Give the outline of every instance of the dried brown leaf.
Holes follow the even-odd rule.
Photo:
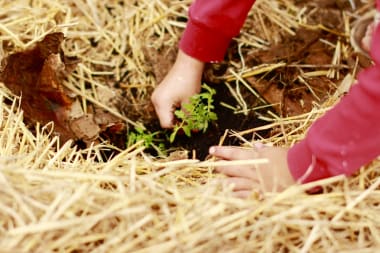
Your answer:
[[[24,112],[25,118],[34,123],[38,122],[44,125],[52,121],[55,123],[55,132],[60,135],[62,140],[75,139],[76,137],[70,128],[67,122],[69,113],[73,100],[62,84],[65,77],[73,68],[77,61],[64,56],[60,46],[64,38],[63,33],[53,33],[47,35],[43,40],[36,43],[36,45],[29,49],[11,54],[3,60],[3,67],[0,73],[0,80],[16,95],[21,97],[21,107]]]

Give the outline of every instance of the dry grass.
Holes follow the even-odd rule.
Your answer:
[[[380,226],[378,220],[380,213],[380,163],[376,160],[352,178],[337,177],[303,186],[294,186],[279,194],[266,194],[263,199],[253,198],[246,201],[232,197],[230,186],[220,185],[212,171],[215,161],[181,160],[173,161],[147,156],[140,145],[130,147],[108,161],[102,160],[102,150],[113,148],[106,144],[95,145],[80,151],[68,143],[62,144],[48,132],[49,127],[35,126],[35,135],[23,122],[23,116],[18,107],[19,101],[8,93],[4,85],[0,87],[0,252],[375,252],[380,250]],[[148,75],[141,48],[147,45],[159,48],[162,44],[174,45],[184,24],[174,17],[186,16],[186,9],[190,1],[167,1],[161,0],[123,1],[123,6],[114,1],[77,0],[59,1],[35,0],[32,7],[29,1],[0,1],[0,33],[3,46],[1,53],[25,48],[51,31],[62,31],[66,33],[65,51],[81,58],[82,62],[66,85],[82,98],[83,107],[95,102],[126,121],[131,121],[115,108],[103,103],[98,96],[99,89],[109,89],[112,83],[119,81],[133,107],[149,99],[149,91],[155,84],[153,77]],[[298,9],[288,0],[261,1],[251,16],[259,25],[254,35],[244,31],[238,43],[249,43],[255,51],[280,39],[281,33],[290,33],[304,22],[303,10]],[[338,100],[342,91],[338,89],[338,93],[306,115],[283,119],[274,116],[267,127],[280,129],[280,134],[263,141],[287,146],[303,138],[309,125]],[[235,77],[241,78],[245,75],[253,75],[264,68],[246,69],[236,65]],[[307,195],[304,190],[314,185],[321,185],[326,193],[319,195]],[[344,56],[345,45],[338,45],[332,65],[336,65]],[[322,74],[337,76],[333,66]],[[348,76],[344,88],[352,83]],[[133,87],[139,88],[137,93],[130,92]],[[264,24],[265,15],[271,21]],[[276,27],[276,36],[271,32]]]

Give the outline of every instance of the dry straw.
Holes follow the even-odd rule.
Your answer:
[[[19,108],[19,100],[15,98],[1,84],[0,98],[0,252],[376,252],[380,250],[380,192],[379,161],[375,161],[351,178],[338,177],[302,186],[294,186],[281,193],[268,193],[261,199],[255,198],[244,200],[233,198],[230,187],[220,183],[212,172],[213,161],[180,160],[176,161],[162,160],[146,155],[139,143],[107,161],[102,158],[102,150],[113,148],[105,143],[79,150],[68,143],[63,144],[49,132],[50,126],[35,126],[33,131],[23,123],[23,115]],[[155,84],[153,77],[147,74],[142,46],[158,48],[162,45],[175,45],[185,24],[177,17],[185,17],[190,1],[169,1],[161,0],[117,1],[77,0],[73,1],[23,0],[9,1],[1,0],[0,5],[0,32],[2,44],[1,53],[24,49],[51,31],[62,31],[68,36],[64,46],[67,53],[80,57],[82,62],[65,84],[81,97],[83,108],[93,102],[126,121],[131,121],[116,109],[102,102],[97,91],[110,88],[110,84],[119,81],[132,105],[137,105],[149,99],[149,91]],[[259,1],[238,41],[257,50],[266,48],[285,34],[293,34],[298,27],[307,25],[306,11],[289,0]],[[345,80],[343,88],[323,104],[315,107],[310,113],[290,118],[278,118],[274,114],[267,128],[280,129],[278,134],[262,142],[288,146],[303,138],[309,125],[338,100],[341,94],[352,82],[349,75]],[[313,66],[317,70],[308,76],[322,75],[337,76],[336,69],[349,49],[343,41],[335,46],[335,54],[330,66]],[[281,67],[282,62],[250,69],[237,65],[226,81],[234,81]],[[307,195],[304,190],[315,185],[323,186],[325,194]],[[249,21],[256,25],[256,33],[249,30]],[[251,140],[245,140],[242,133],[234,133],[249,144]],[[355,20],[358,13],[345,13]],[[248,129],[245,133],[254,133],[257,129]],[[133,87],[138,87],[137,93],[130,92]],[[299,66],[307,72],[308,66]]]

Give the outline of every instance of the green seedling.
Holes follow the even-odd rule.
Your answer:
[[[136,127],[135,126],[134,131],[129,132],[127,140],[127,146],[129,147],[141,141],[143,142],[143,146],[146,148],[152,148],[160,155],[166,154],[165,153],[165,146],[162,140],[156,138],[160,133],[159,131],[152,133],[148,131],[141,127]]]
[[[208,128],[210,122],[217,120],[217,114],[213,112],[214,107],[213,102],[213,95],[217,92],[205,84],[202,87],[204,91],[198,94],[194,95],[190,98],[190,102],[182,105],[182,109],[176,110],[174,113],[179,122],[179,123],[174,126],[173,131],[168,139],[172,143],[175,139],[179,131],[183,131],[187,137],[191,137],[192,132],[198,132],[200,131],[205,132]]]

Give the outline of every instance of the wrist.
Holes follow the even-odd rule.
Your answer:
[[[187,54],[183,51],[180,49],[178,52],[178,53],[175,65],[178,67],[187,71],[191,70],[193,72],[199,73],[201,74],[203,72],[205,64],[204,62]]]

